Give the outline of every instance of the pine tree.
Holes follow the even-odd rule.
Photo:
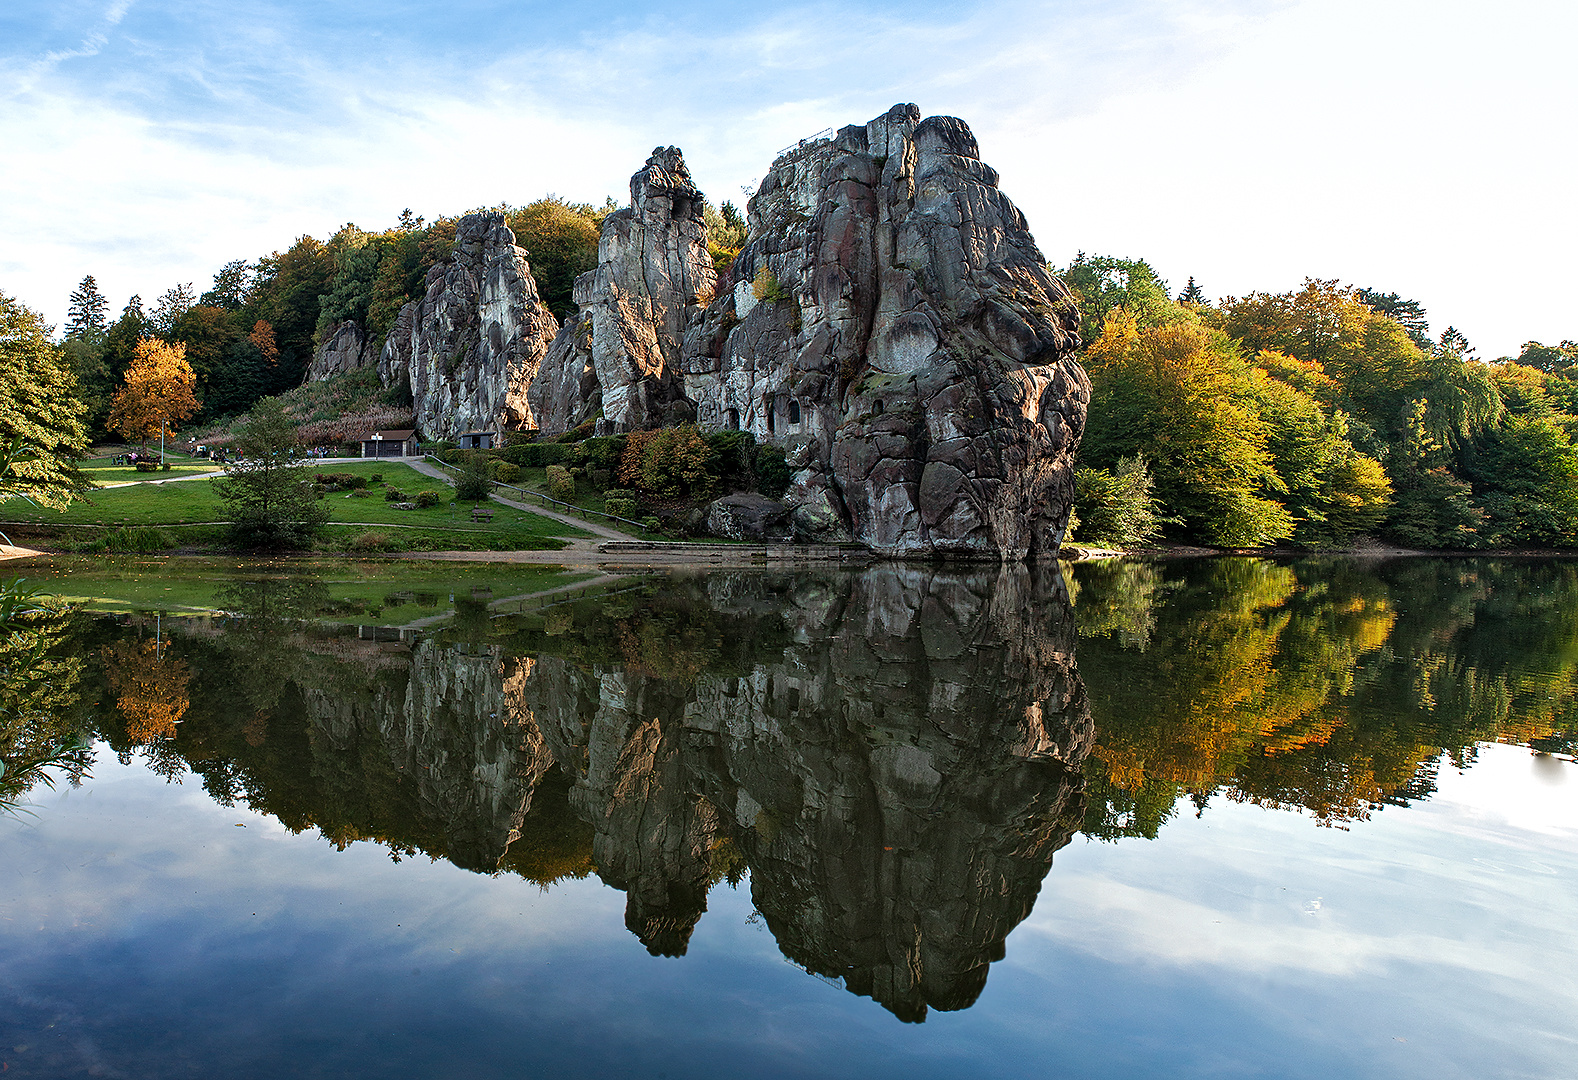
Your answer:
[[[100,292],[93,275],[86,275],[70,295],[66,333],[67,338],[78,338],[95,343],[103,337],[108,327],[107,314],[109,307],[108,301]]]
[[[1206,296],[1197,284],[1194,278],[1191,274],[1185,288],[1179,297],[1179,302],[1189,304],[1202,305],[1208,302]]]
[[[249,548],[298,548],[306,546],[327,520],[329,514],[300,466],[301,452],[294,428],[277,398],[265,397],[254,404],[248,421],[240,430],[239,448],[244,458],[229,469],[227,479],[214,482],[229,511],[233,541]]]

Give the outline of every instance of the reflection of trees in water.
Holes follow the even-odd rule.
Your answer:
[[[1154,835],[1184,793],[1202,807],[1215,792],[1262,805],[1306,809],[1326,824],[1359,820],[1388,802],[1405,802],[1433,792],[1434,760],[1443,753],[1457,761],[1471,757],[1477,741],[1556,742],[1575,729],[1574,681],[1578,676],[1578,579],[1571,564],[1412,559],[1366,567],[1349,560],[1306,560],[1290,565],[1246,559],[1077,569],[1082,669],[1090,686],[1100,739],[1086,767],[1092,797],[1085,830],[1097,836]]]
[[[39,783],[52,787],[57,773],[76,785],[91,767],[93,759],[77,709],[83,666],[82,660],[72,653],[68,621],[59,607],[46,604],[6,604],[5,619],[0,622],[0,809],[15,808]]]

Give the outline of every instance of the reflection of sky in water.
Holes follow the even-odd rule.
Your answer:
[[[905,1026],[872,1002],[806,976],[784,961],[766,928],[750,924],[749,886],[716,888],[684,959],[653,959],[623,925],[624,895],[589,879],[542,890],[515,877],[486,878],[420,857],[397,864],[371,843],[337,852],[314,834],[291,836],[275,820],[210,802],[190,776],[181,787],[104,757],[82,790],[36,794],[35,814],[0,823],[0,1056],[11,1075],[437,1076],[634,1075],[1485,1077],[1569,1075],[1578,1014],[1578,891],[1578,768],[1564,764],[1533,770],[1527,750],[1491,745],[1464,775],[1443,767],[1439,794],[1410,808],[1391,807],[1347,831],[1320,828],[1304,817],[1215,800],[1201,819],[1181,814],[1155,842],[1075,843],[1058,854],[1034,912],[1014,934],[976,1007]]]

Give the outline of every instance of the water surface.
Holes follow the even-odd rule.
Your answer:
[[[1578,647],[1578,577],[1572,564],[1484,560],[1244,560],[956,572],[910,567],[802,574],[730,573],[594,582],[485,567],[390,569],[135,560],[26,572],[87,604],[36,641],[7,646],[6,796],[23,804],[0,824],[0,1061],[16,1076],[525,1076],[1567,1076],[1577,1027],[1578,770],[1571,764]],[[81,772],[81,786],[40,784],[48,759]]]

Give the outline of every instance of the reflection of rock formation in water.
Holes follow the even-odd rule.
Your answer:
[[[1072,617],[1055,576],[1018,569],[974,576],[886,566],[854,576],[774,578],[720,574],[705,580],[714,607],[724,613],[775,615],[790,622],[795,641],[779,662],[758,664],[739,676],[703,675],[693,687],[631,673],[592,671],[544,656],[521,692],[555,758],[575,775],[572,803],[597,829],[594,853],[602,877],[628,892],[627,924],[654,953],[682,953],[728,844],[742,853],[752,872],[753,897],[786,955],[817,974],[838,978],[907,1019],[922,1019],[928,1007],[957,1010],[973,1002],[1008,933],[1028,914],[1055,850],[1067,842],[1081,818],[1079,767],[1092,738],[1086,694],[1074,668]]]
[[[304,690],[305,711],[315,729],[342,761],[353,747],[387,758],[386,766],[403,775],[411,804],[405,811],[443,833],[446,856],[463,868],[485,872],[495,871],[530,804],[532,790],[552,764],[533,725],[512,719],[521,714],[505,705],[531,671],[531,660],[520,661],[507,679],[498,647],[473,647],[462,651],[427,639],[413,647],[406,679],[373,680],[366,693],[347,693],[335,686]]]

